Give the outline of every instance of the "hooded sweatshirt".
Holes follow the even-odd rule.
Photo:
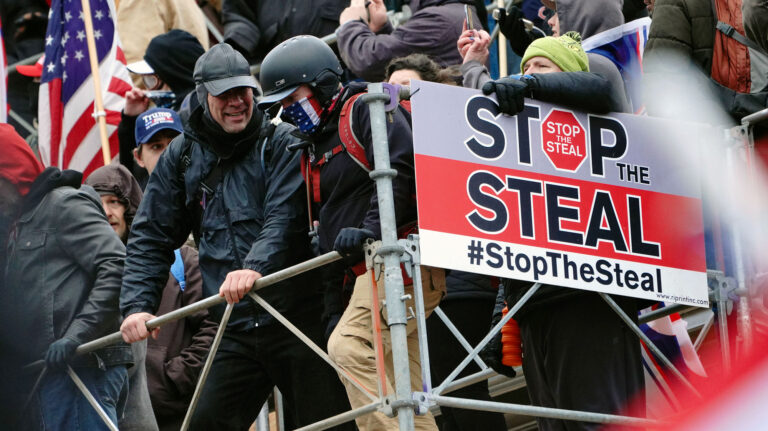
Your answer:
[[[192,74],[196,60],[205,52],[199,41],[193,35],[183,30],[175,29],[155,37],[151,40],[143,59],[150,65],[161,80],[167,84],[175,94],[175,98],[172,108],[178,110],[185,96],[193,90],[195,86]]]
[[[137,181],[133,176],[128,169],[121,165],[111,164],[102,167],[91,173],[84,183],[94,188],[100,195],[109,194],[115,195],[126,208],[124,215],[127,226],[130,226],[140,203],[143,195],[142,191]]]

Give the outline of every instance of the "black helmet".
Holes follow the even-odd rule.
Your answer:
[[[279,101],[291,94],[301,84],[314,84],[332,77],[338,87],[339,77],[343,72],[339,61],[332,49],[325,43],[316,37],[307,35],[303,35],[294,37],[283,42],[269,52],[262,62],[259,77],[263,91],[263,98],[258,104],[262,107]]]

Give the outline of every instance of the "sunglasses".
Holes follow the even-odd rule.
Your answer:
[[[148,74],[146,75],[142,75],[142,78],[144,85],[147,90],[155,90],[161,87],[163,83],[156,74]]]

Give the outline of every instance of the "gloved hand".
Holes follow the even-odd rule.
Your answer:
[[[325,333],[325,340],[327,341],[329,340],[331,335],[335,329],[339,322],[341,317],[341,314],[333,314],[327,318],[329,319],[328,320]]]
[[[49,368],[59,370],[66,368],[68,361],[72,358],[79,343],[69,338],[61,338],[50,345],[45,357],[46,366]]]
[[[505,114],[512,116],[516,115],[524,109],[524,98],[529,90],[529,78],[523,76],[521,77],[506,77],[493,81],[486,82],[482,88],[483,94],[489,95],[495,92],[497,97],[500,111]]]
[[[502,364],[502,347],[501,332],[498,332],[479,353],[480,358],[491,368],[498,373],[506,376],[512,378],[516,376],[514,368]],[[498,315],[494,314],[491,323],[491,329],[503,318],[500,312]]]
[[[501,8],[498,9],[498,23],[500,31],[509,41],[513,51],[518,55],[522,57],[526,49],[536,38],[527,31],[523,20],[524,16],[521,10],[515,6],[511,6],[508,10]]]
[[[335,240],[334,249],[344,255],[354,257],[356,262],[362,260],[363,256],[363,244],[366,239],[375,237],[374,233],[367,229],[346,227],[342,229]]]

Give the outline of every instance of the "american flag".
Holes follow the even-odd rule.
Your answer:
[[[582,46],[586,52],[598,53],[612,60],[619,70],[625,83],[630,101],[635,114],[645,114],[645,109],[641,96],[642,90],[641,85],[643,70],[642,65],[643,53],[648,37],[651,19],[644,17],[594,35],[582,41]]]
[[[81,0],[53,0],[49,14],[49,19],[45,42],[45,59],[39,95],[39,147],[43,163],[47,166],[57,166],[63,169],[73,169],[83,172],[85,178],[91,172],[104,164],[97,121],[93,116],[95,103],[94,85],[90,64]],[[120,46],[114,18],[116,14],[112,0],[90,0],[90,4],[99,69],[110,148],[110,156],[118,154],[119,147],[116,129],[120,121],[120,112],[124,105],[124,95],[131,87],[125,58]]]
[[[0,123],[7,123],[7,62],[2,33],[2,24],[0,21]]]

